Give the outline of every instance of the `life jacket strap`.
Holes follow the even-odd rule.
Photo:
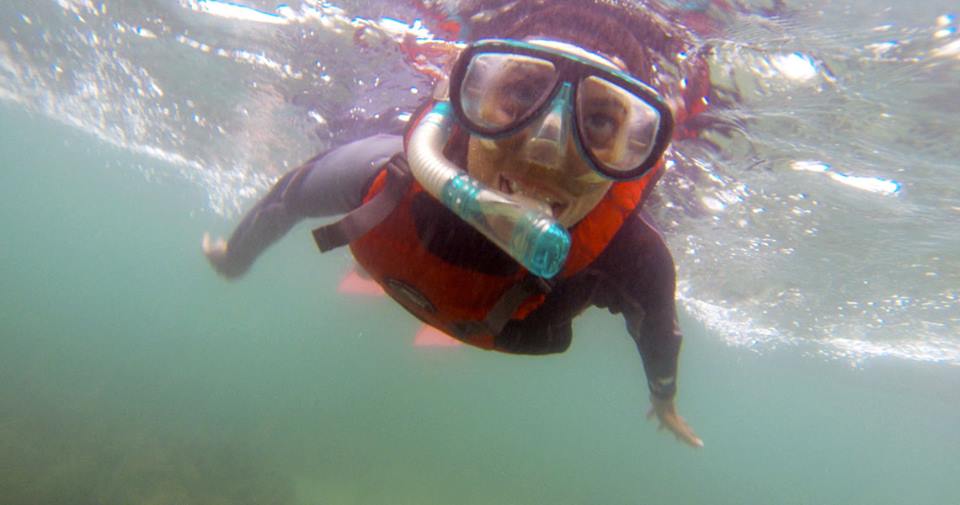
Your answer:
[[[384,188],[370,200],[347,214],[341,219],[331,224],[316,228],[312,232],[315,242],[322,253],[346,245],[367,233],[387,218],[403,198],[413,180],[412,174],[406,160],[401,154],[396,154],[386,163],[387,179]]]
[[[312,232],[315,242],[322,253],[348,244],[368,233],[387,218],[402,201],[414,179],[406,159],[399,153],[389,160],[385,166],[387,172],[385,186],[368,201],[352,211],[336,222],[314,229]],[[509,287],[489,311],[483,321],[463,321],[454,323],[447,327],[456,337],[468,342],[483,336],[498,336],[520,307],[532,296],[549,293],[553,284],[548,280],[529,274],[520,281]]]
[[[493,306],[483,321],[472,321],[455,324],[455,331],[461,339],[469,342],[471,338],[481,335],[499,335],[514,314],[526,300],[535,295],[549,293],[554,285],[548,280],[532,275],[528,275],[522,281],[515,284],[508,289]]]

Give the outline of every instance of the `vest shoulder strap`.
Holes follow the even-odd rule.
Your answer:
[[[468,334],[476,330],[493,335],[499,335],[514,314],[529,297],[539,294],[548,294],[552,289],[553,285],[551,281],[532,275],[526,276],[523,280],[509,288],[493,306],[478,328],[462,329]]]
[[[383,189],[370,200],[347,214],[341,219],[331,224],[316,228],[312,232],[315,242],[322,253],[345,245],[364,235],[384,220],[396,207],[402,199],[413,180],[407,161],[401,154],[396,154],[386,163],[387,180]]]

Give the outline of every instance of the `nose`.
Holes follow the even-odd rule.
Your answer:
[[[522,155],[525,160],[549,168],[556,169],[562,166],[563,159],[566,155],[566,142],[569,137],[569,122],[567,117],[571,92],[569,83],[564,83],[562,88],[546,110],[530,127],[530,133],[522,148]]]

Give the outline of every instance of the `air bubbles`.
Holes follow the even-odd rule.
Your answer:
[[[262,11],[249,7],[238,4],[213,0],[197,0],[189,5],[193,10],[219,17],[237,20],[268,24],[286,24],[289,20],[282,16]]]
[[[937,29],[933,34],[933,39],[950,39],[955,37],[957,33],[957,27],[953,26],[956,18],[951,14],[944,14],[936,18],[935,25]],[[937,57],[950,57],[960,59],[960,39],[956,39],[946,43],[942,46],[936,48],[931,51],[932,56]]]
[[[840,172],[834,171],[830,165],[826,163],[818,161],[795,161],[790,165],[793,170],[800,171],[822,173],[826,174],[831,180],[852,188],[876,194],[887,196],[899,193],[901,186],[899,182],[892,180],[875,177],[858,176],[845,174]]]
[[[811,56],[798,52],[788,54],[776,55],[771,58],[771,64],[779,73],[788,79],[796,81],[809,81],[813,79],[818,75],[817,64]]]
[[[876,43],[868,45],[864,47],[872,53],[873,53],[874,57],[879,59],[884,56],[900,44],[896,41],[887,41],[885,42]]]
[[[960,59],[960,39],[951,42],[941,47],[937,48],[932,51],[932,55],[936,57],[951,57]]]
[[[156,84],[156,82],[151,79],[148,83],[148,86],[150,90],[155,97],[161,98],[164,96],[164,92],[160,86]]]
[[[296,20],[298,17],[297,13],[290,6],[286,4],[279,4],[276,8],[277,15],[282,17],[287,20]]]
[[[711,196],[705,196],[701,198],[701,202],[703,203],[704,207],[711,211],[716,212],[720,212],[726,209],[726,206],[719,200]]]
[[[133,32],[139,36],[143,38],[150,39],[156,39],[157,35],[150,30],[141,26],[138,26],[134,28]]]
[[[324,116],[313,110],[308,112],[308,116],[318,124],[325,126],[329,123]]]
[[[934,33],[934,38],[944,38],[952,36],[956,34],[956,27],[950,27],[944,28],[939,30]]]
[[[791,165],[791,169],[799,171],[819,172],[821,173],[829,171],[830,167],[828,164],[817,161],[794,161]]]

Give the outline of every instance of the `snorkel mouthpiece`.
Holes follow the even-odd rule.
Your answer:
[[[415,129],[410,139],[408,157],[413,175],[426,190],[461,218],[475,228],[535,275],[544,278],[552,278],[563,268],[572,240],[566,229],[553,218],[545,204],[542,209],[484,186],[444,157],[442,151],[448,139],[453,120],[449,102],[439,102]]]
[[[562,268],[570,247],[570,240],[568,232],[548,214],[537,209],[526,209],[521,203],[499,198],[490,190],[485,189],[474,179],[466,174],[460,174],[451,179],[444,186],[440,200],[460,217],[477,228],[535,275],[546,278],[554,277]],[[508,233],[497,233],[499,229],[510,230],[508,238]],[[502,221],[503,226],[497,226],[497,221]]]

